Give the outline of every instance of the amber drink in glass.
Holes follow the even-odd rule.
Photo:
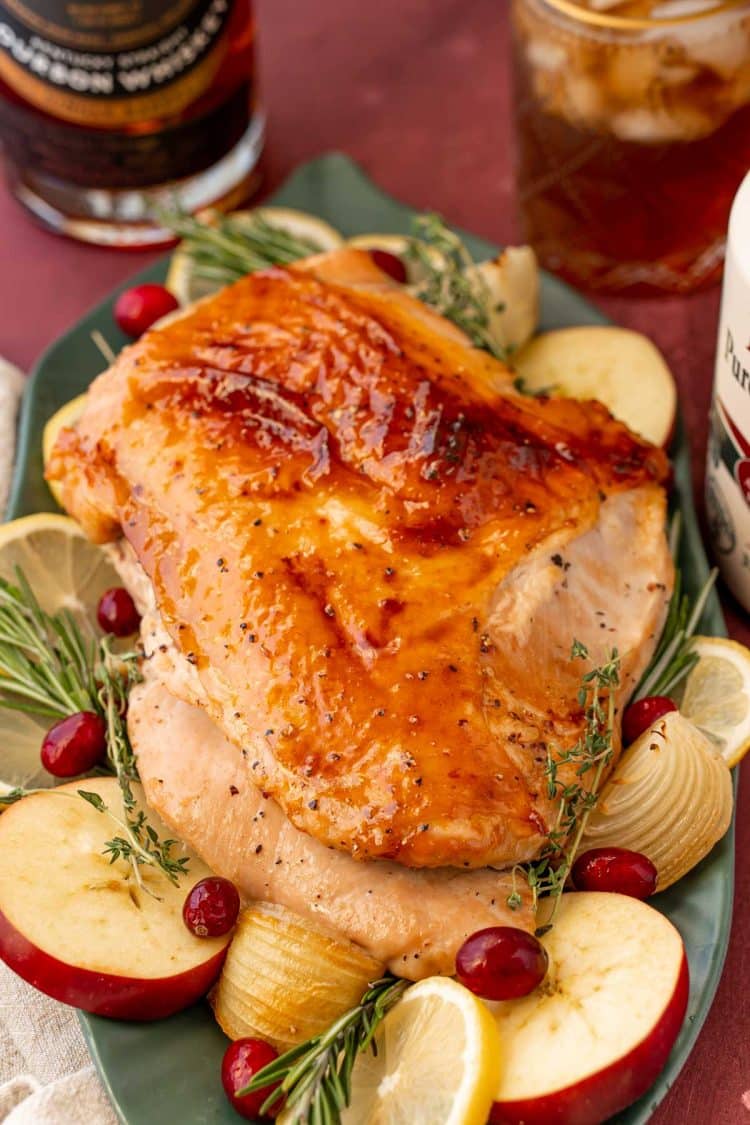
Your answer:
[[[750,164],[750,0],[512,0],[519,195],[525,237],[534,245],[546,267],[587,288],[636,294],[688,292],[707,286],[720,277],[730,204]]]

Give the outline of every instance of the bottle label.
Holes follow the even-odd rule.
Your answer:
[[[226,30],[232,0],[103,0],[0,0],[0,77],[28,103],[58,118],[80,125],[115,128],[159,117],[172,117],[194,101],[212,84],[226,49]]]
[[[750,282],[738,259],[739,247],[733,246],[731,240],[727,249],[724,286],[719,326],[713,402],[711,410],[706,483],[706,506],[710,537],[722,574],[733,592],[746,608],[750,609]]]

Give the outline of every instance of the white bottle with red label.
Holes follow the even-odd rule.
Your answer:
[[[745,608],[750,612],[750,172],[736,196],[730,219],[716,361],[714,391],[711,413],[706,482],[706,510],[713,551],[727,585]]]

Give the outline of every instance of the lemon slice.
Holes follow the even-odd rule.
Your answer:
[[[359,1056],[353,1071],[351,1104],[342,1114],[343,1125],[484,1125],[500,1080],[500,1040],[496,1025],[485,1006],[474,995],[450,978],[432,977],[413,986],[387,1015],[376,1036],[377,1056],[368,1051]]]
[[[271,225],[311,244],[314,248],[313,253],[335,250],[343,244],[343,238],[331,225],[316,216],[292,209],[273,207],[262,207],[252,210],[237,211],[230,214],[231,219],[240,224],[251,223],[254,218],[260,217]],[[215,281],[195,276],[192,260],[178,247],[172,256],[165,285],[183,306],[218,291],[222,286]]]
[[[43,609],[52,614],[66,607],[72,611],[84,630],[91,629],[99,597],[107,588],[122,584],[117,573],[103,552],[88,541],[74,520],[61,515],[43,513],[0,524],[0,576],[13,584],[16,580],[15,567],[21,568]],[[41,769],[39,755],[42,739],[51,722],[48,718],[0,708],[0,781],[10,786],[50,785],[54,781]]]
[[[74,426],[83,412],[87,397],[84,393],[67,402],[48,420],[43,430],[42,443],[43,462],[47,466],[53,448],[61,429]],[[58,482],[48,482],[48,486],[58,504],[61,504],[61,491]]]
[[[700,658],[685,680],[681,695],[678,699],[681,713],[715,744],[730,767],[736,765],[750,749],[750,650],[735,641],[716,637],[695,637],[692,649]]]

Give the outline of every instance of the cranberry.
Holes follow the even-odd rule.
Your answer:
[[[100,626],[104,631],[119,637],[125,637],[137,632],[141,619],[131,595],[124,587],[116,587],[108,590],[101,596],[97,609],[97,619]]]
[[[618,847],[603,847],[589,850],[577,857],[571,872],[574,885],[577,890],[613,892],[644,900],[655,892],[657,881],[657,870],[653,863],[643,854]]]
[[[656,721],[664,715],[677,709],[677,705],[671,698],[664,696],[651,696],[639,700],[626,707],[623,714],[622,729],[624,743],[628,745],[633,742]]]
[[[222,1062],[221,1077],[224,1090],[233,1108],[244,1118],[254,1120],[260,1116],[261,1107],[267,1098],[280,1083],[276,1082],[251,1093],[241,1095],[240,1091],[246,1087],[260,1070],[278,1058],[278,1053],[271,1045],[257,1038],[247,1038],[234,1041],[227,1049]],[[274,1118],[283,1105],[283,1099],[279,1098],[265,1114]]]
[[[388,251],[377,248],[370,250],[370,256],[377,267],[398,283],[403,284],[407,282],[407,273],[405,265],[401,258],[394,254]]]
[[[88,772],[101,760],[106,750],[106,723],[97,713],[85,711],[73,714],[55,723],[46,733],[41,748],[41,761],[45,769],[55,777],[74,777]]]
[[[216,937],[226,934],[235,925],[240,908],[240,898],[236,887],[230,880],[220,877],[207,877],[195,884],[186,897],[183,908],[183,918],[186,926],[197,937]]]
[[[463,943],[456,957],[456,974],[459,982],[475,994],[488,1000],[505,1000],[527,995],[542,981],[547,971],[548,959],[546,951],[536,937],[518,928],[499,926],[476,931]]]
[[[140,336],[159,319],[179,307],[179,303],[170,291],[158,284],[142,284],[129,289],[120,294],[115,303],[114,310],[115,320],[124,333],[134,338]]]

